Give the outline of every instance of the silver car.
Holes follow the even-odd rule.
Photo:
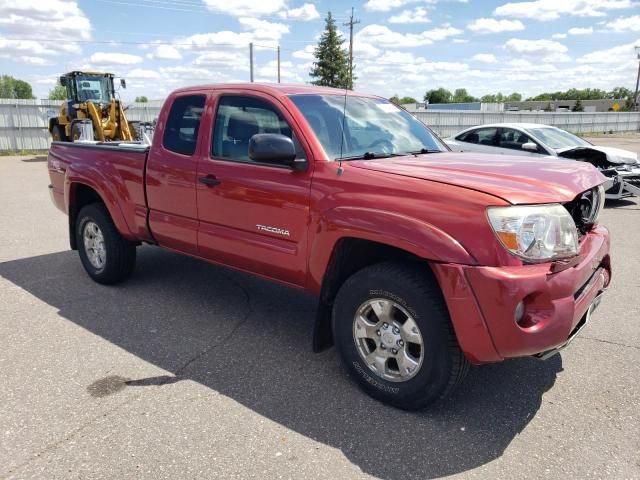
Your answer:
[[[503,123],[478,126],[466,129],[444,140],[453,151],[469,151],[493,154],[502,154],[540,157],[551,156],[589,162],[610,178],[607,198],[618,199],[633,195],[640,195],[640,164],[636,153],[618,148],[597,146],[573,134],[553,126],[538,124],[516,123]]]

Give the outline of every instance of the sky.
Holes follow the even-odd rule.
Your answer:
[[[591,87],[609,90],[620,85],[634,89],[638,60],[633,46],[640,45],[640,1],[630,0],[367,0],[361,1],[247,0],[0,0],[0,72],[31,82],[36,97],[46,97],[59,75],[71,70],[88,69],[109,71],[127,79],[127,89],[119,92],[124,101],[143,94],[151,99],[162,99],[174,88],[194,84],[249,81],[249,42],[255,43],[255,81],[276,82],[276,47],[281,47],[281,80],[287,83],[308,83],[313,60],[313,50],[324,27],[324,17],[331,11],[347,43],[350,8],[355,7],[354,58],[357,90],[388,97],[396,94],[421,99],[428,89],[442,87],[449,89],[466,88],[472,95],[519,92],[527,96],[549,91]]]

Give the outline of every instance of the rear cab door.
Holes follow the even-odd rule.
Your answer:
[[[171,96],[162,112],[158,122],[157,131],[163,133],[162,137],[154,139],[147,164],[146,177],[146,189],[149,212],[149,225],[155,239],[161,246],[197,256],[197,235],[198,225],[196,187],[196,179],[198,160],[202,150],[202,129],[200,128],[206,100],[206,93],[186,91]]]
[[[313,171],[311,152],[294,119],[280,100],[263,92],[226,89],[218,89],[210,94],[205,124],[214,126],[206,131],[205,149],[199,159],[196,186],[199,219],[198,244],[199,255],[207,259],[297,286],[304,286],[307,269],[307,245],[311,180]],[[248,157],[249,138],[258,133],[277,133],[289,136],[297,146],[298,158],[307,158],[307,170],[295,171],[285,165],[256,163]]]

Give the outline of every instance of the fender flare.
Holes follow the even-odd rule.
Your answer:
[[[346,237],[368,240],[404,250],[418,257],[433,261],[471,265],[479,264],[474,256],[469,252],[456,240],[443,230],[430,223],[394,212],[364,207],[340,206],[324,212],[317,221],[316,232],[309,249],[309,261],[310,287],[319,287],[321,282],[314,285],[314,281],[323,278],[335,247],[339,240]]]
[[[97,168],[84,168],[80,170],[70,165],[66,170],[64,189],[65,206],[69,215],[69,219],[70,229],[75,223],[75,213],[74,209],[75,195],[75,189],[77,185],[84,185],[94,190],[102,200],[106,207],[117,229],[123,237],[129,240],[135,240],[135,236],[132,232],[120,207],[116,193],[113,190],[113,186]],[[69,235],[73,235],[71,229]]]

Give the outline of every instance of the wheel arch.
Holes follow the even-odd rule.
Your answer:
[[[94,203],[100,203],[104,204],[110,216],[119,232],[126,237],[131,237],[129,230],[123,215],[114,199],[108,193],[102,192],[94,185],[89,182],[78,180],[76,181],[68,181],[68,187],[65,193],[67,204],[69,235],[70,246],[72,250],[77,250],[76,234],[75,234],[78,214],[84,206]]]

